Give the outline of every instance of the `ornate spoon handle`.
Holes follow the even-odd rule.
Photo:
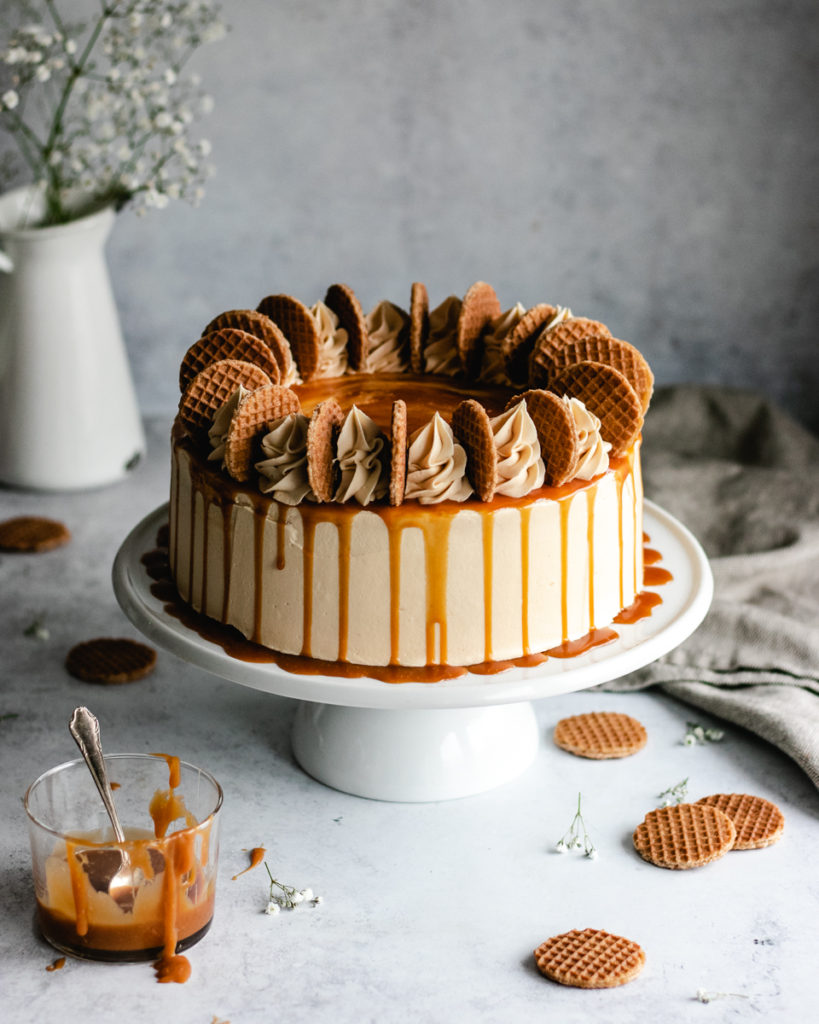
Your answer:
[[[121,843],[125,842],[125,836],[117,815],[111,792],[101,746],[99,721],[86,707],[78,707],[74,711],[69,725],[69,729],[91,773],[111,822],[117,841]]]

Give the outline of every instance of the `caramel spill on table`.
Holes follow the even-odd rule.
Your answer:
[[[232,880],[236,880],[241,876],[257,867],[262,863],[266,850],[264,847],[257,847],[249,850],[250,858],[250,862],[247,867],[232,877]]]
[[[48,972],[52,972],[63,969],[65,965],[66,961],[66,956],[61,956],[56,959],[50,964],[46,966],[45,970]]]

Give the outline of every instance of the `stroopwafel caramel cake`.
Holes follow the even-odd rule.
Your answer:
[[[462,299],[452,295],[430,311],[425,286],[412,285],[409,312],[385,300],[366,315],[350,287],[332,284],[324,299],[309,307],[288,295],[269,295],[253,310],[230,310],[214,318],[182,360],[180,409],[173,428],[169,545],[172,576],[183,602],[273,652],[353,666],[479,666],[526,659],[595,634],[635,601],[643,585],[640,432],[654,381],[643,355],[598,322],[544,303],[527,310],[520,304],[504,311],[490,285],[478,281]]]

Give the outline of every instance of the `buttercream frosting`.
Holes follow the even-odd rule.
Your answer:
[[[589,480],[607,470],[609,466],[608,454],[612,444],[603,440],[600,433],[601,422],[579,399],[565,395],[562,400],[571,411],[577,431],[580,447],[580,458],[575,478]]]
[[[483,338],[483,347],[480,377],[485,382],[506,385],[510,383],[506,370],[502,349],[503,342],[519,323],[526,311],[524,306],[519,302],[515,306],[505,311],[491,321]]]
[[[232,416],[240,403],[251,393],[240,384],[231,394],[215,414],[212,425],[208,432],[209,442],[212,449],[208,456],[208,461],[219,461],[220,465],[224,468],[224,460],[225,446]]]
[[[557,306],[557,311],[553,317],[548,321],[543,329],[544,332],[564,321],[573,317],[573,313],[569,307]]]
[[[369,339],[368,372],[404,372],[409,367],[407,344],[409,317],[403,310],[387,300],[382,300],[366,317],[366,323]]]
[[[277,420],[261,440],[261,448],[264,458],[254,464],[259,475],[258,485],[261,491],[288,505],[297,505],[303,500],[316,500],[309,483],[307,463],[307,432],[309,421],[302,413],[294,413]]]
[[[465,501],[473,491],[466,474],[466,453],[463,447],[455,441],[452,429],[439,413],[435,412],[429,422],[411,434],[408,455],[408,466],[404,498],[417,500],[421,504],[433,504],[444,500]]]
[[[347,372],[348,368],[347,346],[348,334],[346,330],[339,326],[339,318],[322,300],[311,306],[309,311],[315,322],[319,333],[319,356],[316,376],[329,377],[341,376]]]
[[[430,312],[428,341],[424,350],[425,364],[425,372],[433,374],[443,374],[453,376],[459,373],[461,368],[457,348],[457,325],[462,303],[457,296],[451,295]]]
[[[388,482],[383,459],[385,440],[374,421],[354,404],[342,425],[337,444],[337,461],[342,476],[333,499],[340,502],[355,500],[363,506],[384,496],[387,492]]]
[[[495,445],[498,455],[495,493],[512,497],[522,497],[543,485],[545,474],[536,428],[527,410],[525,401],[521,401],[490,421]]]

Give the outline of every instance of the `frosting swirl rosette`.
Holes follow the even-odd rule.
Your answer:
[[[409,317],[402,309],[387,300],[382,300],[365,318],[369,339],[368,372],[405,372],[409,365],[407,347]]]
[[[462,302],[457,296],[451,295],[430,312],[428,341],[424,350],[425,372],[432,374],[441,374],[453,376],[459,373],[461,368],[457,347],[457,328]]]
[[[571,411],[577,432],[580,449],[580,456],[575,478],[589,480],[607,470],[609,466],[608,454],[612,444],[603,440],[600,433],[601,421],[578,399],[564,395],[561,399]]]
[[[375,422],[354,404],[343,423],[338,439],[337,450],[337,462],[342,475],[333,500],[340,502],[355,500],[362,506],[381,498],[387,493],[388,483],[384,462],[385,439]]]
[[[472,488],[466,475],[466,453],[463,447],[455,441],[452,429],[436,411],[430,421],[411,435],[409,448],[405,498],[415,499],[421,504],[434,504],[445,500],[464,501],[471,495]]]
[[[483,347],[480,376],[484,382],[505,385],[510,384],[502,348],[503,342],[519,323],[526,311],[524,306],[519,301],[515,306],[502,313],[490,322],[483,337]]]
[[[512,497],[522,497],[543,485],[545,474],[536,428],[527,411],[525,401],[520,401],[500,415],[489,420],[498,457],[495,493]]]
[[[209,442],[212,449],[208,456],[208,461],[219,461],[223,468],[226,441],[232,417],[238,405],[251,393],[240,384],[230,395],[223,405],[218,409],[208,433]]]
[[[316,500],[308,479],[307,454],[307,432],[309,421],[302,413],[295,413],[284,417],[275,423],[270,431],[261,439],[261,450],[264,458],[254,464],[259,475],[259,489],[284,504],[297,505],[303,500]]]
[[[339,325],[339,317],[322,300],[311,307],[309,311],[315,322],[319,335],[319,355],[316,376],[333,377],[344,375],[348,369],[347,345],[348,337],[347,331]]]

